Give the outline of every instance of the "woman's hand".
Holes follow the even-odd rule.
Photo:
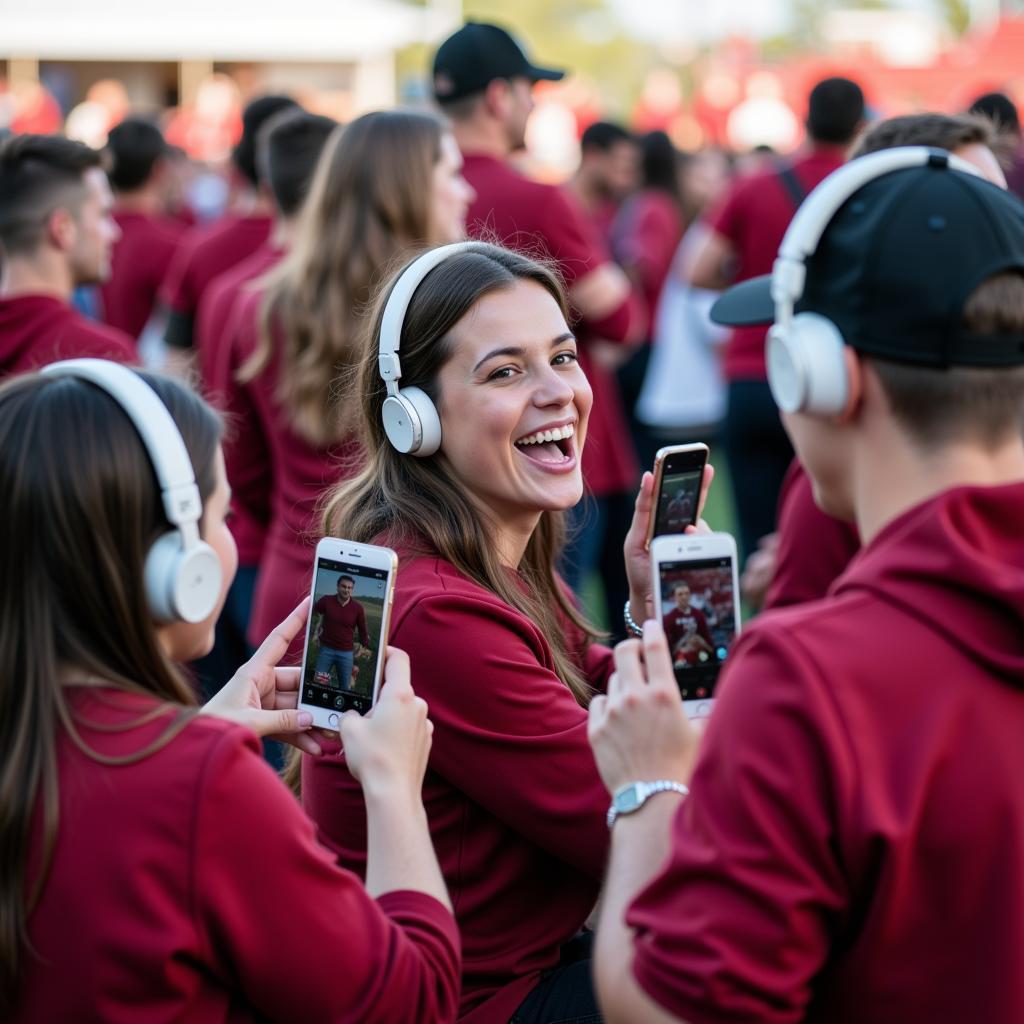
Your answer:
[[[647,530],[654,507],[654,475],[650,472],[644,472],[636,500],[633,519],[624,544],[625,565],[630,591],[630,608],[633,619],[638,622],[657,616],[651,591],[651,575],[649,551],[646,541]],[[698,506],[698,525],[686,527],[685,533],[711,533],[710,527],[701,517],[714,474],[714,466],[707,464],[704,470]]]
[[[687,718],[675,679],[665,634],[659,623],[649,620],[644,623],[642,640],[628,640],[616,646],[614,654],[616,669],[609,681],[608,694],[595,696],[589,707],[588,735],[601,777],[610,793],[636,781],[674,780],[689,783],[702,734]]]
[[[309,712],[297,710],[301,671],[299,667],[279,668],[278,663],[285,654],[292,640],[306,624],[309,602],[307,598],[268,637],[248,662],[241,666],[229,682],[201,709],[202,713],[215,715],[248,727],[259,736],[292,744],[307,753],[318,755],[322,752],[317,731],[311,731],[312,717]]]
[[[433,726],[427,717],[427,703],[416,696],[410,682],[409,657],[402,651],[388,646],[379,700],[367,716],[352,711],[346,712],[340,720],[340,733],[348,768],[360,782],[367,797],[375,796],[411,798],[418,804],[421,800],[422,782],[431,745]]]

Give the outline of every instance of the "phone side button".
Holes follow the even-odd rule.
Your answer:
[[[337,729],[339,721],[339,717],[337,713],[332,713],[328,715],[328,723],[329,727],[333,729]]]

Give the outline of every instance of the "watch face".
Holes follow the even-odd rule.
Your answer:
[[[615,806],[619,813],[629,813],[639,808],[642,802],[641,795],[638,784],[633,784],[618,793],[615,799]]]

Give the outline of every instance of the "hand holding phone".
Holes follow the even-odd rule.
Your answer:
[[[378,702],[366,717],[348,713],[341,717],[340,730],[347,766],[368,794],[402,792],[419,801],[434,729],[427,716],[427,704],[420,698],[416,697],[411,686],[409,660],[404,651],[389,647],[385,658],[384,679]]]
[[[365,715],[377,700],[383,666],[381,654],[386,646],[398,557],[390,549],[333,538],[324,538],[317,546],[310,604],[309,620],[303,657],[299,709],[311,713],[316,726],[337,731],[341,715],[349,709]]]

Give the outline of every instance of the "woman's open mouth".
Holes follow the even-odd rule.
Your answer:
[[[566,424],[559,427],[539,431],[514,441],[514,448],[532,461],[553,468],[563,468],[575,463],[575,446],[574,442],[575,424]]]

